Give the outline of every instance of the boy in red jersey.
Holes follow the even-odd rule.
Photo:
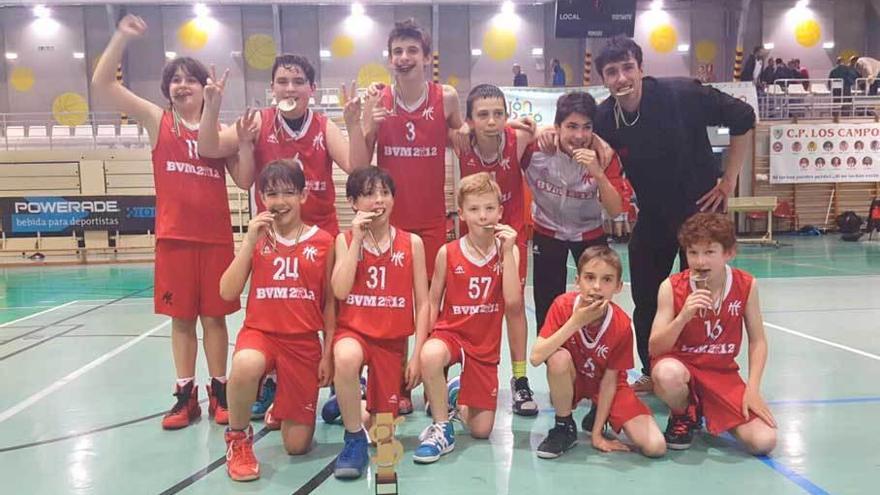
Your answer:
[[[169,62],[163,70],[161,88],[171,105],[165,109],[134,94],[116,80],[116,71],[128,43],[144,35],[148,28],[142,18],[126,14],[99,60],[92,79],[95,94],[107,99],[118,109],[135,118],[146,130],[150,139],[156,194],[156,238],[154,297],[155,312],[172,317],[172,349],[177,378],[175,389],[176,403],[163,418],[162,425],[166,430],[184,428],[201,415],[194,375],[197,351],[196,320],[200,318],[204,333],[204,348],[212,383],[208,387],[209,413],[219,425],[228,422],[225,393],[228,340],[225,316],[240,309],[240,301],[224,301],[218,291],[220,277],[233,258],[234,251],[225,175],[226,167],[240,186],[237,164],[200,156],[198,146],[198,124],[202,110],[204,90],[209,73],[199,61],[182,56]]]
[[[577,290],[560,295],[554,300],[531,354],[531,363],[536,366],[546,362],[551,399],[556,412],[555,424],[537,450],[537,457],[547,459],[557,458],[576,444],[577,432],[571,411],[583,398],[592,401],[595,412],[587,415],[582,423],[583,430],[590,432],[593,447],[603,452],[626,451],[630,448],[618,440],[609,440],[603,436],[606,420],[617,434],[622,429],[643,455],[650,457],[660,457],[667,451],[664,439],[648,408],[639,399],[627,383],[627,370],[633,367],[633,336],[630,317],[611,300],[622,288],[620,259],[616,252],[606,245],[586,248],[578,260]]]
[[[428,317],[428,287],[424,266],[424,248],[420,237],[393,226],[389,221],[395,206],[395,183],[386,171],[374,167],[354,171],[348,179],[346,187],[347,196],[356,212],[350,231],[338,235],[336,239],[336,264],[333,271],[332,284],[339,306],[334,348],[335,390],[345,429],[343,449],[336,460],[334,473],[337,478],[359,478],[369,462],[367,451],[368,439],[362,423],[359,376],[364,365],[369,368],[366,395],[368,412],[374,415],[383,412],[398,414],[401,381],[410,390],[419,384],[419,351],[427,333]],[[409,336],[416,333],[415,352],[404,373],[401,365]]]
[[[334,162],[349,175],[358,165],[350,160],[348,141],[336,124],[322,113],[312,111],[308,104],[315,92],[315,70],[307,58],[299,55],[283,54],[275,58],[271,73],[271,89],[277,105],[254,111],[248,109],[235,125],[220,129],[218,118],[228,71],[218,80],[213,73],[205,92],[205,109],[201,117],[199,141],[200,150],[205,156],[222,157],[238,154],[241,172],[249,189],[254,179],[269,162],[281,159],[291,160],[303,169],[309,194],[302,213],[304,221],[317,226],[335,236],[339,231],[335,207],[335,191],[331,168]],[[360,102],[359,98],[347,98],[343,87],[345,109],[344,116],[349,133],[359,132]],[[255,194],[256,212],[266,210],[259,194]],[[352,87],[352,96],[356,95],[356,88]],[[370,162],[364,161],[360,166],[366,166]]]
[[[250,425],[250,410],[262,376],[267,369],[277,369],[278,392],[272,415],[280,421],[284,447],[290,455],[305,454],[309,449],[313,436],[319,387],[328,385],[332,378],[331,344],[335,325],[335,302],[330,284],[334,256],[332,236],[316,226],[306,224],[301,217],[302,206],[307,200],[304,173],[295,165],[281,160],[267,165],[260,174],[257,185],[267,210],[252,218],[240,250],[220,281],[220,294],[226,300],[238,300],[250,276],[251,281],[244,325],[237,338],[228,387],[230,421],[226,431],[228,476],[237,481],[249,481],[260,477],[259,463],[253,453],[253,431]],[[319,329],[324,333],[323,352],[318,333]]]
[[[506,100],[502,91],[494,85],[481,84],[474,87],[469,93],[466,104],[467,125],[471,130],[471,140],[465,153],[458,153],[460,172],[462,178],[481,172],[488,172],[501,189],[502,223],[516,230],[519,255],[519,273],[521,288],[525,287],[528,237],[525,222],[525,196],[522,170],[527,146],[533,141],[533,133],[523,128],[515,128],[507,124],[508,118]],[[513,413],[523,416],[536,416],[539,408],[533,398],[526,373],[527,324],[524,305],[506,306],[506,317],[512,368],[511,389],[513,393]],[[467,227],[463,224],[462,232],[467,233]]]
[[[455,437],[447,406],[459,407],[461,418],[474,438],[488,439],[494,424],[498,387],[498,365],[500,358],[502,319],[506,306],[515,309],[523,304],[515,230],[502,222],[501,190],[488,173],[482,172],[461,179],[458,193],[459,214],[468,227],[468,233],[459,239],[446,244],[438,252],[430,292],[432,331],[420,352],[421,371],[431,408],[433,422],[420,436],[422,442],[412,457],[416,463],[432,463],[454,449]],[[454,378],[447,387],[443,369],[455,363],[462,363],[461,378]]]
[[[652,328],[649,342],[655,394],[669,406],[671,411],[665,436],[669,449],[688,449],[704,417],[707,429],[713,436],[729,430],[750,453],[766,456],[776,445],[776,423],[759,390],[767,355],[767,345],[758,298],[757,283],[751,275],[726,264],[736,255],[735,227],[728,216],[714,213],[698,213],[684,222],[678,234],[679,242],[686,253],[689,269],[669,277],[659,286],[658,309]],[[748,338],[748,383],[743,382],[735,358],[740,350],[744,322]]]

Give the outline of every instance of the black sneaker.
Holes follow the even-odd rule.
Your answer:
[[[511,388],[513,392],[513,410],[514,414],[527,417],[536,416],[539,412],[537,403],[534,400],[532,391],[530,388],[527,376],[519,378],[511,378]]]
[[[680,415],[676,415],[670,414],[665,434],[664,434],[668,449],[676,450],[685,450],[691,447],[693,437],[693,431],[694,423],[690,416],[686,414]]]
[[[571,448],[576,444],[577,438],[577,431],[573,421],[570,425],[557,424],[548,432],[548,436],[542,441],[537,450],[537,457],[544,459],[553,459],[559,457],[567,450]]]
[[[590,410],[586,416],[582,420],[581,424],[582,430],[591,434],[593,426],[595,422],[597,412],[597,408],[596,404],[592,404]],[[603,433],[607,423],[606,421],[606,425],[603,425]]]

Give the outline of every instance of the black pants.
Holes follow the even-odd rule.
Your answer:
[[[628,246],[632,296],[635,306],[633,317],[637,348],[643,366],[642,373],[650,375],[650,361],[648,346],[651,328],[657,309],[658,292],[660,284],[670,275],[676,255],[680,256],[680,269],[684,270],[687,266],[686,258],[678,243],[677,235],[680,222],[656,221],[642,216],[637,222]]]
[[[605,235],[591,241],[563,241],[535,232],[533,236],[533,272],[535,309],[538,334],[543,324],[547,313],[555,298],[566,291],[567,279],[567,262],[569,253],[571,253],[575,265],[585,249],[591,246],[608,244]]]

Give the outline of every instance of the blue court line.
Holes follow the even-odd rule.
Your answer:
[[[804,476],[796,472],[784,464],[769,456],[753,456],[758,460],[772,469],[779,473],[802,489],[807,493],[811,495],[831,495],[829,492],[815,484]],[[725,432],[718,437],[734,445],[738,445],[738,441],[730,434]]]
[[[778,406],[803,405],[822,405],[845,404],[876,403],[880,403],[880,397],[875,396],[871,397],[855,397],[828,399],[801,399],[783,400],[767,401],[768,405]]]

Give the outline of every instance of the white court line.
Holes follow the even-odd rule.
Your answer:
[[[846,351],[878,361],[880,361],[880,356],[857,349],[845,345],[830,341],[784,327],[764,321],[764,325],[777,330],[820,343]]]
[[[170,324],[171,320],[169,319],[122,345],[108,352],[89,363],[67,375],[8,409],[0,413],[0,423],[4,422],[20,412],[28,408],[49,395],[55,392],[92,369],[102,364],[113,357],[138,343],[162,328]]]
[[[73,304],[79,302],[78,300],[74,300],[67,303],[60,305],[52,307],[43,311],[42,311],[1,324],[0,323],[0,328],[8,326],[42,315],[47,313],[53,311],[60,309]]]

